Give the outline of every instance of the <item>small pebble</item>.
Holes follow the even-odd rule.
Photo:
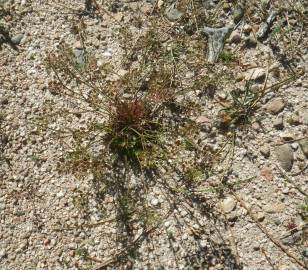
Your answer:
[[[266,158],[268,158],[270,155],[270,148],[267,146],[265,145],[260,148],[260,153]]]
[[[166,221],[164,224],[164,225],[166,228],[170,227],[171,223],[170,221]]]
[[[274,129],[281,130],[284,128],[283,119],[282,117],[278,117],[276,118],[275,118],[273,122],[273,126],[276,128]]]
[[[298,125],[301,123],[300,118],[298,114],[296,114],[292,115],[288,120],[288,123],[291,125],[297,126]]]
[[[256,217],[259,222],[261,222],[265,219],[265,215],[264,212],[260,212],[262,211],[258,212]]]
[[[296,143],[292,143],[291,145],[292,149],[296,151],[298,148],[299,147],[298,143],[294,142]]]
[[[157,206],[159,204],[159,200],[155,198],[155,199],[152,200],[151,203],[153,206]]]
[[[273,220],[274,224],[278,226],[282,224],[281,220],[278,218],[273,218]]]
[[[262,68],[255,68],[248,70],[245,74],[245,78],[247,81],[252,80],[258,80],[265,77],[265,70]]]
[[[267,111],[274,115],[280,113],[284,109],[286,104],[285,104],[284,100],[280,98],[277,98],[269,102],[266,106]]]
[[[291,170],[293,166],[294,158],[293,149],[287,144],[282,144],[284,145],[277,146],[275,149],[276,156],[281,167],[286,171],[291,171]]]
[[[201,240],[200,242],[200,246],[204,248],[207,247],[207,241],[205,240]]]
[[[16,45],[19,45],[20,44],[22,39],[23,39],[24,35],[22,34],[19,34],[15,35],[15,36],[11,38],[12,43]]]
[[[236,205],[236,201],[231,197],[228,197],[222,201],[220,205],[222,210],[226,213],[228,213],[235,209]]]

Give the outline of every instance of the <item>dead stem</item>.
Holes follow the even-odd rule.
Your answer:
[[[267,236],[270,241],[274,244],[292,260],[302,267],[306,269],[306,265],[297,257],[289,251],[288,251],[286,247],[284,247],[282,243],[278,240],[273,237],[267,230],[258,220],[256,217],[249,208],[250,207],[247,207],[245,203],[235,192],[231,190],[231,193],[240,204],[247,212],[250,217],[256,224],[263,233]]]

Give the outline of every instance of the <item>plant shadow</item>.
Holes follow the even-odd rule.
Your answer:
[[[237,257],[224,235],[227,227],[226,221],[205,196],[201,194],[185,193],[178,192],[167,178],[162,176],[156,169],[137,173],[135,169],[123,168],[117,172],[117,176],[110,188],[105,189],[105,193],[96,192],[97,203],[102,203],[107,193],[114,197],[115,224],[116,230],[116,244],[122,247],[121,252],[114,256],[113,260],[107,265],[115,269],[136,269],[142,261],[150,269],[168,269],[208,269],[214,266],[221,266],[225,269],[243,269]],[[157,189],[164,199],[163,203],[159,203],[153,207],[149,203],[149,190]],[[97,191],[102,182],[101,178],[93,181],[93,188]],[[130,178],[139,179],[140,184],[131,189]],[[180,179],[178,185],[184,185],[184,179]]]

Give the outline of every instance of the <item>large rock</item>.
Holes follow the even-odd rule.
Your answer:
[[[282,145],[278,146],[275,148],[275,152],[280,165],[286,171],[290,171],[292,168],[294,160],[294,156],[292,148],[287,144]]]
[[[218,60],[218,58],[224,47],[225,41],[230,35],[234,27],[234,26],[230,25],[232,26],[228,26],[220,28],[213,28],[204,26],[202,30],[207,36],[208,38],[208,54],[207,58],[209,63],[213,64],[214,63]]]

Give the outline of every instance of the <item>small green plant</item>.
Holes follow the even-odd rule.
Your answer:
[[[226,64],[230,64],[232,62],[236,60],[236,58],[234,54],[232,52],[224,50],[224,51],[221,52],[219,56],[219,58],[222,62]]]
[[[197,168],[191,168],[187,170],[185,175],[188,181],[192,182],[196,182],[200,181],[204,179],[204,175],[203,171]]]
[[[249,120],[256,108],[257,103],[263,93],[258,93],[251,91],[250,82],[247,82],[244,91],[239,89],[231,91],[231,102],[221,104],[225,107],[219,112],[219,122],[220,128],[224,129],[228,129],[232,125],[237,125],[246,124]]]
[[[134,93],[139,86],[133,85],[125,85],[127,81],[130,83],[136,79],[132,77],[136,75],[133,71],[116,84],[103,83],[105,75],[98,69],[93,59],[88,61],[82,69],[75,64],[74,57],[70,50],[64,49],[62,54],[58,56],[52,54],[48,57],[47,62],[48,67],[52,70],[55,75],[57,80],[50,84],[53,93],[62,95],[75,102],[81,111],[84,107],[88,107],[88,110],[96,114],[98,120],[90,125],[87,131],[73,132],[73,137],[82,142],[86,138],[80,138],[93,131],[98,132],[103,136],[106,143],[106,149],[122,158],[136,160],[139,152],[147,148],[149,144],[154,142],[158,139],[156,135],[159,125],[155,123],[155,118],[158,114],[157,110],[153,109],[154,99],[157,103],[157,95],[146,95]],[[91,158],[86,146],[80,145],[79,149],[74,150],[72,159],[79,163],[79,167],[83,164],[87,164]],[[76,84],[77,88],[72,88],[67,85],[73,82]],[[82,91],[77,85],[81,85],[89,89]],[[108,66],[106,69],[102,68],[103,72],[109,72]]]
[[[80,246],[82,247],[77,248],[75,252],[77,256],[78,256],[86,260],[87,259],[89,258],[89,252],[86,247]]]
[[[157,134],[159,125],[154,122],[152,112],[148,109],[150,109],[149,105],[146,99],[142,98],[136,98],[132,100],[116,100],[115,103],[114,109],[109,119],[108,131],[106,135],[106,139],[110,149],[118,154],[119,156],[127,158],[131,160],[138,160],[139,152],[143,151],[153,143],[158,140]]]
[[[77,209],[79,209],[81,211],[88,212],[89,210],[89,201],[88,194],[86,194],[81,191],[77,190],[75,195],[73,197],[73,203]]]

